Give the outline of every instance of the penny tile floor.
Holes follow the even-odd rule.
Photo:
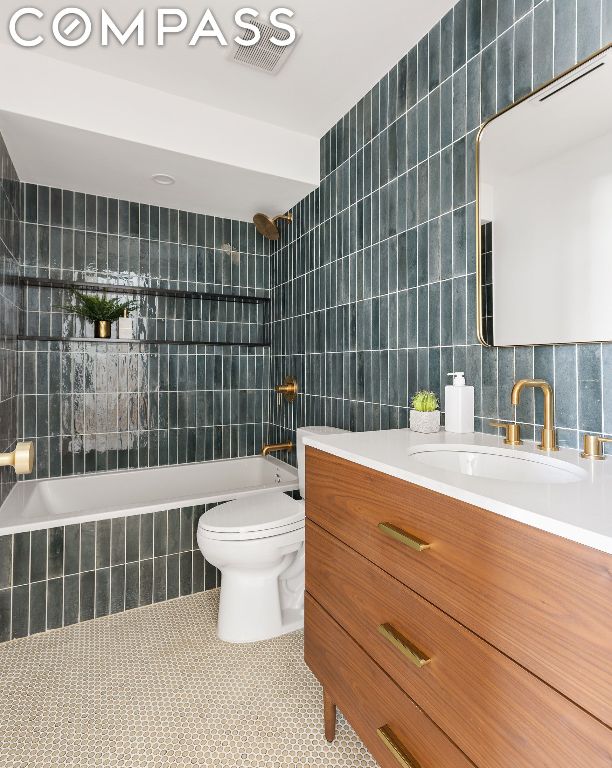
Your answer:
[[[189,766],[224,768],[336,767],[373,768],[377,765],[342,717],[333,746],[323,739],[321,689],[302,659],[303,635],[299,633],[252,645],[237,646],[220,643],[215,634],[218,593],[214,591],[151,606],[0,645],[0,767],[5,768],[91,768]]]

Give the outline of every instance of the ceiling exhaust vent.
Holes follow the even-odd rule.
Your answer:
[[[289,56],[299,41],[299,31],[295,40],[290,46],[278,46],[270,41],[272,37],[278,40],[287,40],[290,33],[286,30],[279,29],[256,19],[249,19],[249,23],[258,28],[261,34],[259,42],[254,45],[246,46],[236,44],[232,57],[234,61],[244,64],[252,68],[264,71],[270,74],[277,74],[286,62]],[[250,41],[255,37],[255,33],[248,28],[240,38],[245,41]]]

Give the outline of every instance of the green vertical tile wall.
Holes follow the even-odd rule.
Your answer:
[[[483,348],[477,342],[475,322],[475,143],[478,126],[490,116],[612,40],[612,0],[462,0],[412,50],[321,139],[321,187],[294,207],[294,223],[283,231],[283,237],[273,255],[273,380],[291,373],[302,383],[300,399],[292,409],[272,401],[271,420],[275,439],[285,438],[299,425],[321,423],[359,431],[408,426],[408,396],[419,387],[443,390],[449,370],[465,370],[476,391],[477,429],[488,432],[488,419],[514,416],[509,400],[511,383],[519,376],[545,375],[555,385],[561,444],[576,448],[585,429],[612,434],[612,354],[608,345],[541,347],[530,350]],[[517,414],[529,437],[543,418],[540,399],[531,392]]]
[[[142,297],[134,321],[135,337],[167,339],[165,344],[20,341],[21,437],[36,442],[36,478],[228,458],[256,454],[267,438],[270,355],[267,346],[172,345],[180,339],[265,343],[264,305],[157,297]],[[26,277],[265,297],[270,293],[269,245],[250,224],[28,184],[23,185],[23,230],[22,273]],[[26,286],[23,332],[33,336],[92,336],[90,326],[61,310],[71,297],[65,290]]]
[[[0,452],[13,450],[17,436],[18,384],[17,336],[20,317],[20,295],[17,281],[19,273],[20,229],[21,207],[20,182],[1,135],[0,137]],[[11,467],[0,468],[0,506],[15,483],[15,474]]]

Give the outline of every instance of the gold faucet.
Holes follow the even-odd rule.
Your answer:
[[[267,456],[271,453],[286,451],[290,452],[294,450],[294,445],[291,441],[286,443],[278,444],[269,444],[263,446],[262,452],[262,456]]]
[[[534,379],[522,379],[515,383],[512,390],[511,401],[513,406],[518,406],[520,401],[521,392],[525,387],[538,388],[542,390],[544,397],[544,424],[541,436],[541,441],[537,448],[543,451],[558,451],[554,421],[554,397],[553,390],[550,384],[544,380]]]

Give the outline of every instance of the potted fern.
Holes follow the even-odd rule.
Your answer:
[[[67,304],[62,307],[65,311],[75,314],[89,321],[94,323],[94,338],[108,339],[111,335],[111,324],[126,314],[136,309],[138,305],[134,300],[122,302],[116,298],[108,299],[105,293],[101,296],[83,294],[76,290],[72,291],[75,301],[71,304]]]
[[[410,430],[421,433],[435,433],[440,431],[440,420],[439,401],[437,396],[433,392],[425,390],[421,390],[414,395],[411,402],[410,421]]]

